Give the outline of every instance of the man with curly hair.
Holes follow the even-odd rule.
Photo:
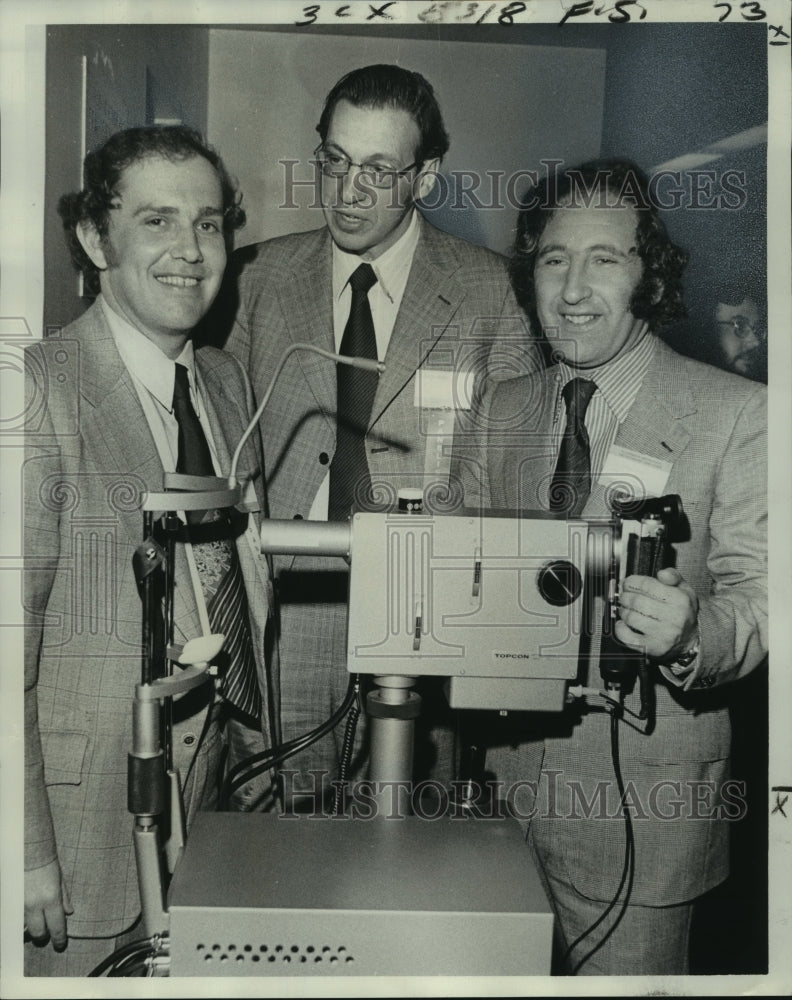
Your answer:
[[[633,572],[621,585],[614,640],[647,656],[656,702],[652,727],[639,721],[639,688],[627,694],[615,771],[612,719],[600,694],[604,599],[588,581],[578,681],[591,692],[552,721],[518,713],[492,726],[488,768],[507,788],[530,787],[536,799],[512,798],[518,817],[529,821],[528,842],[557,916],[559,972],[590,974],[683,974],[688,971],[688,942],[694,902],[728,875],[728,819],[740,817],[741,799],[729,782],[730,724],[722,685],[736,681],[760,665],[767,652],[766,516],[766,404],[764,387],[677,354],[657,336],[661,328],[684,314],[681,278],[687,255],[673,244],[651,200],[646,176],[627,160],[590,163],[549,176],[530,196],[520,215],[511,271],[514,290],[534,329],[542,332],[549,363],[544,372],[499,383],[483,403],[481,439],[464,456],[470,499],[486,509],[502,509],[537,516],[591,520],[609,519],[615,490],[637,498],[679,494],[687,520],[675,540],[673,564],[651,575]],[[620,798],[631,815],[632,831],[623,817]]]
[[[178,127],[133,128],[116,134],[86,158],[84,189],[59,203],[76,264],[100,293],[85,313],[60,334],[33,345],[26,355],[28,413],[24,492],[25,613],[25,970],[27,975],[86,975],[123,940],[135,935],[140,904],[127,794],[127,757],[132,745],[132,700],[141,676],[142,605],[133,569],[133,553],[143,540],[142,493],[162,491],[164,471],[222,475],[252,415],[252,392],[240,363],[212,347],[194,351],[190,332],[212,303],[222,278],[232,233],[245,219],[220,158],[190,128]],[[182,776],[187,824],[199,809],[215,806],[222,764],[263,748],[274,735],[272,687],[267,652],[271,584],[266,563],[258,554],[257,512],[265,509],[260,441],[254,436],[239,459],[239,480],[250,484],[246,509],[185,526],[174,548],[173,643],[182,644],[224,620],[225,652],[236,669],[233,683],[204,684],[173,703],[171,764]],[[240,790],[239,809],[271,794],[266,780]]]

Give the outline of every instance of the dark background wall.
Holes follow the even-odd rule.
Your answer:
[[[689,191],[695,183],[713,196],[697,198],[702,206],[662,212],[673,238],[690,253],[685,284],[689,320],[668,333],[667,340],[684,352],[715,363],[711,327],[714,288],[727,276],[734,281],[751,280],[764,290],[766,283],[766,167],[767,147],[760,128],[767,120],[767,30],[759,24],[654,25],[651,35],[641,32],[639,24],[629,24],[609,38],[602,156],[628,156],[648,170],[686,157],[691,165],[681,168],[684,188]],[[734,170],[743,177],[744,202],[739,208],[712,209],[704,206],[718,198],[720,176]],[[706,173],[717,176],[711,187]]]

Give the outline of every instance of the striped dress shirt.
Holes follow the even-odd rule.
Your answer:
[[[585,425],[589,436],[592,483],[600,476],[608,453],[616,437],[619,425],[625,420],[637,396],[654,353],[655,337],[647,333],[631,350],[600,367],[588,369],[576,369],[562,361],[551,369],[550,376],[557,384],[552,430],[554,450],[558,453],[566,426],[566,411],[562,391],[567,382],[574,378],[580,377],[593,380],[597,387],[586,412]]]

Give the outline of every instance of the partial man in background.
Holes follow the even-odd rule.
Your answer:
[[[756,381],[767,382],[767,325],[765,297],[752,287],[752,282],[738,279],[733,282],[723,283],[714,296],[713,319],[717,337],[718,351],[716,362],[722,367]]]
[[[730,722],[723,686],[738,681],[764,661],[767,650],[766,463],[766,393],[764,387],[674,353],[657,333],[684,313],[681,278],[686,256],[670,239],[649,197],[646,178],[636,166],[619,160],[566,169],[536,190],[520,215],[511,269],[514,288],[534,330],[542,331],[553,361],[544,372],[498,383],[483,402],[481,438],[464,460],[471,503],[541,517],[599,520],[612,516],[610,499],[633,483],[634,498],[679,494],[687,519],[674,544],[674,562],[653,575],[628,575],[620,589],[615,639],[648,657],[655,702],[653,727],[627,714],[614,737],[612,716],[599,694],[604,602],[593,581],[577,679],[590,693],[552,718],[512,713],[510,719],[493,719],[487,769],[508,788],[533,788],[536,799],[517,803],[521,817],[529,820],[528,842],[558,918],[558,972],[607,975],[686,974],[693,903],[729,875],[728,820],[739,818],[745,805],[738,788],[729,786]],[[625,711],[640,712],[639,685],[625,696]],[[632,821],[632,835],[620,811],[620,775]]]
[[[132,747],[132,701],[141,676],[142,603],[133,569],[133,553],[143,540],[142,494],[162,491],[165,470],[204,475],[228,474],[231,456],[252,415],[252,391],[237,360],[212,348],[193,350],[191,331],[209,307],[220,287],[232,234],[244,221],[236,192],[218,155],[191,129],[151,127],[119,132],[86,158],[84,189],[59,203],[76,265],[100,286],[99,298],[77,322],[27,351],[28,433],[24,473],[25,639],[25,975],[86,975],[124,939],[134,938],[140,907],[131,818],[127,808],[127,756]],[[265,505],[260,439],[255,434],[240,455],[239,479],[253,485],[247,511],[208,512],[203,524],[191,521],[176,545],[173,640],[178,645],[203,634],[202,620],[226,637],[217,684],[205,684],[173,703],[173,766],[181,773],[188,826],[199,810],[216,806],[224,755],[230,764],[276,739],[275,684],[268,655],[272,587],[266,562],[258,554],[257,521]],[[241,789],[236,808],[260,808],[273,799],[269,778]]]
[[[497,375],[500,364],[513,373],[530,367],[520,313],[509,286],[503,257],[435,229],[418,210],[417,201],[430,195],[449,141],[434,90],[421,74],[393,65],[371,65],[349,72],[328,93],[317,129],[320,142],[314,153],[325,227],[252,245],[238,252],[227,277],[228,292],[205,327],[214,338],[233,322],[225,347],[245,365],[260,399],[287,347],[300,343],[385,361],[384,375],[362,373],[307,352],[293,354],[284,368],[262,418],[271,517],[281,519],[346,520],[354,510],[397,511],[400,491],[415,490],[427,511],[453,511],[462,498],[449,474],[452,439],[482,378]],[[347,565],[339,558],[280,557],[275,562],[279,614],[283,733],[289,739],[317,726],[332,714],[346,690]],[[337,777],[341,736],[340,730],[288,764],[303,773],[289,777],[289,787],[306,795],[305,809],[322,799],[318,779],[305,772],[318,768],[325,783]],[[418,750],[416,776],[453,777],[448,727]],[[424,685],[423,721],[429,726],[445,713],[439,685]]]

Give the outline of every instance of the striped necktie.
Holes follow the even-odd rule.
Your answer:
[[[249,610],[246,591],[234,539],[240,530],[240,518],[229,511],[211,510],[196,519],[190,519],[190,536],[212,631],[226,636],[221,656],[227,660],[222,676],[220,691],[225,699],[256,720],[261,719],[262,703],[249,625]],[[173,402],[173,409],[179,428],[177,473],[210,477],[215,474],[208,443],[190,398],[187,367],[177,363]]]

